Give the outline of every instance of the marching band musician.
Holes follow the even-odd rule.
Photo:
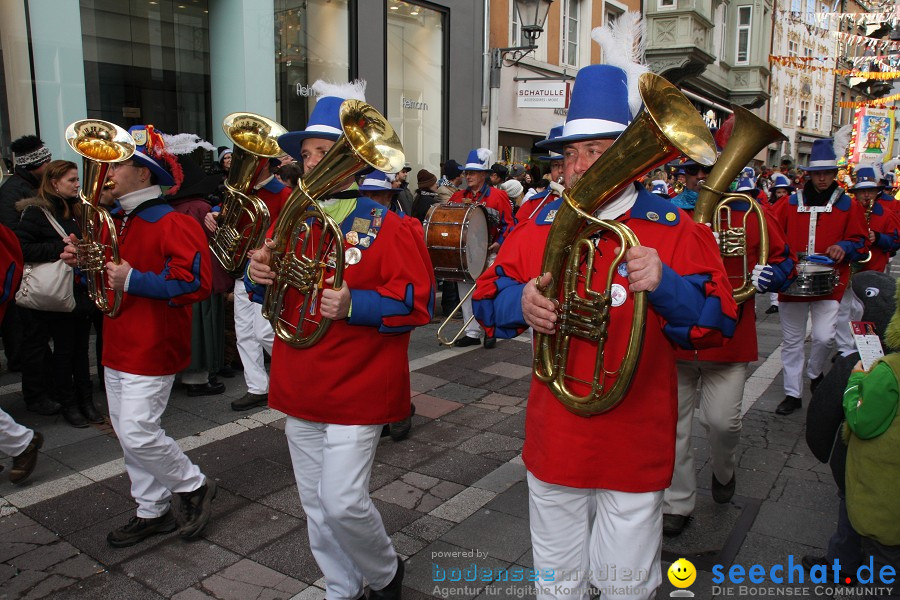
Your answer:
[[[884,188],[874,166],[859,166],[856,171],[856,184],[847,190],[854,194],[855,200],[860,203],[866,216],[870,257],[866,263],[856,263],[856,270],[884,272],[892,253],[900,249],[900,217],[890,204],[895,200],[885,201],[882,194]],[[841,299],[837,315],[835,340],[838,352],[845,356],[855,352],[854,338],[848,322],[858,320],[862,317],[863,309],[862,303],[848,284]]]
[[[648,291],[649,308],[644,329],[643,348],[631,386],[622,402],[605,413],[583,418],[568,411],[539,379],[533,377],[528,400],[523,458],[528,471],[530,526],[535,572],[567,574],[565,581],[538,580],[537,598],[589,598],[589,581],[598,587],[612,583],[598,578],[605,566],[649,574],[646,579],[615,590],[618,598],[649,599],[660,582],[661,524],[663,491],[671,481],[677,405],[674,347],[700,348],[722,344],[734,330],[736,309],[711,231],[692,222],[686,215],[635,182],[600,208],[596,216],[626,224],[646,246],[630,247],[614,278],[606,354],[622,357],[629,339],[634,292]],[[495,263],[477,280],[474,309],[489,334],[512,338],[530,326],[540,333],[553,334],[559,317],[554,304],[538,290],[562,274],[541,273],[542,256],[561,199],[543,206],[535,218],[517,225],[501,247]],[[563,153],[565,187],[569,190],[620,135],[640,108],[640,102],[629,105],[629,86],[637,86],[636,75],[613,65],[590,65],[578,71],[562,136],[544,146]],[[596,351],[588,342],[576,338],[568,356],[572,377],[590,380]],[[605,280],[619,239],[603,232],[595,241],[594,278]]]
[[[863,208],[844,193],[837,183],[837,152],[831,139],[813,141],[809,165],[803,169],[809,173],[809,180],[802,189],[794,192],[787,201],[781,200],[772,207],[772,212],[779,224],[788,244],[802,262],[803,255],[824,254],[833,261],[838,271],[840,282],[830,294],[802,297],[779,294],[779,310],[783,336],[782,357],[784,368],[784,385],[786,397],[776,408],[776,414],[787,415],[801,408],[802,378],[807,315],[812,314],[811,347],[806,373],[811,381],[809,389],[814,390],[824,376],[824,365],[834,337],[839,301],[849,280],[849,263],[866,257],[867,233]]]
[[[137,514],[127,524],[107,534],[107,543],[114,547],[129,547],[152,535],[171,532],[179,527],[169,503],[174,492],[181,496],[182,520],[179,532],[182,538],[196,538],[211,517],[211,504],[216,492],[216,482],[206,477],[159,425],[176,375],[190,364],[192,305],[208,297],[211,289],[211,255],[203,229],[192,217],[175,212],[167,202],[159,186],[173,186],[170,190],[178,189],[172,174],[174,158],[163,150],[152,132],[146,146],[141,144],[130,159],[110,165],[108,180],[115,186],[103,194],[115,200],[116,208],[112,211],[117,227],[120,264],[106,263],[109,287],[124,292],[119,316],[103,320],[103,364],[110,419],[123,450],[126,469],[131,481],[131,493],[138,505]],[[76,267],[76,239],[72,236],[60,258]],[[108,230],[101,230],[102,242],[108,243]]]
[[[548,185],[544,191],[527,196],[515,214],[516,222],[532,219],[542,207],[560,197],[564,190],[561,183],[563,172],[563,157],[560,153],[549,151],[547,158],[550,168],[549,172],[545,177]],[[546,140],[552,140],[562,134],[563,125],[551,129]]]
[[[695,402],[699,391],[700,423],[706,430],[710,448],[712,475],[711,490],[715,503],[728,503],[735,492],[736,450],[740,440],[742,425],[742,401],[748,363],[758,360],[758,353],[754,297],[739,304],[737,326],[730,342],[721,347],[695,351],[681,349],[677,351],[678,397],[678,417],[675,451],[675,463],[672,484],[665,490],[663,512],[663,533],[670,536],[680,535],[695,507],[697,486],[691,437]],[[774,218],[766,216],[769,251],[768,257],[760,257],[760,225],[749,204],[743,201],[729,203],[731,222],[737,227],[744,227],[747,260],[760,261],[753,270],[752,282],[758,293],[779,291],[785,287],[794,266],[790,251]],[[741,287],[745,276],[743,256],[722,257],[732,288]],[[692,186],[696,178],[689,174],[681,199],[697,188]],[[749,179],[741,178],[737,192],[755,189]],[[681,207],[693,214],[698,195],[693,192],[691,205]]]
[[[488,264],[491,264],[506,234],[515,223],[512,213],[512,206],[506,193],[498,187],[491,187],[487,174],[492,172],[490,165],[493,153],[485,147],[471,150],[463,169],[463,174],[467,187],[454,193],[448,201],[452,203],[470,203],[483,205],[488,212],[489,233]],[[465,328],[465,336],[453,343],[459,348],[481,344],[481,326],[473,319]],[[473,313],[471,297],[462,304],[463,321],[468,322]],[[467,282],[456,282],[460,299],[466,296],[474,285]],[[496,344],[496,338],[486,331],[483,344],[485,349],[493,349]]]
[[[324,317],[334,321],[319,342],[305,349],[293,348],[276,337],[271,365],[270,406],[288,414],[285,430],[302,505],[307,516],[310,548],[327,582],[326,596],[331,600],[353,600],[364,597],[364,581],[369,582],[371,600],[400,598],[404,569],[369,495],[368,486],[377,445],[384,424],[404,420],[410,413],[410,382],[407,352],[412,328],[430,323],[433,311],[434,291],[432,270],[422,261],[408,259],[425,251],[423,238],[414,236],[397,215],[366,197],[338,192],[318,204],[339,224],[345,236],[345,278],[339,290],[332,289],[334,270],[326,269],[325,289],[319,293],[306,318]],[[318,81],[312,86],[319,96],[306,129],[279,137],[280,146],[302,163],[307,174],[320,162],[341,135],[339,108],[345,98],[362,99],[366,82],[338,85]],[[275,283],[269,247],[263,246],[250,259],[246,281],[254,301],[262,301],[266,286]],[[295,290],[286,296],[287,313],[296,315],[301,299]],[[300,375],[310,375],[298,386]]]

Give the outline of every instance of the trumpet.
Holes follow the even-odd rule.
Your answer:
[[[78,265],[87,274],[88,292],[98,309],[112,319],[120,313],[123,291],[112,289],[108,282],[105,265],[110,260],[118,265],[120,261],[116,228],[108,211],[99,204],[103,190],[113,188],[106,179],[110,165],[130,159],[135,150],[135,142],[129,133],[122,128],[110,122],[93,119],[75,121],[67,127],[65,134],[66,141],[72,149],[83,157],[83,185],[79,193],[81,201],[81,220],[82,240],[76,245]],[[108,233],[108,243],[101,242],[101,233],[105,226]]]
[[[704,166],[715,162],[715,146],[711,135],[692,104],[675,86],[656,74],[646,73],[639,78],[639,91],[645,107],[620,136],[563,196],[563,201],[552,224],[544,252],[541,273],[550,272],[554,278],[542,292],[545,297],[559,303],[558,331],[551,335],[536,333],[533,372],[569,411],[581,416],[590,416],[610,410],[624,398],[636,370],[642,349],[647,310],[646,292],[634,293],[634,311],[626,354],[617,370],[605,367],[605,346],[609,327],[613,277],[628,248],[640,244],[633,231],[621,223],[596,219],[592,214],[639,176],[683,153]],[[618,238],[620,248],[599,288],[593,285],[594,244],[591,236],[600,231],[609,231]],[[579,379],[568,372],[569,347],[574,336],[597,345],[593,373],[590,380]],[[581,395],[571,386],[576,383],[587,389]],[[579,294],[580,279],[583,283],[584,295]],[[581,275],[582,264],[586,265],[586,275]],[[614,375],[615,382],[608,386],[608,379]]]
[[[287,200],[276,222],[272,241],[267,239],[266,244],[272,251],[272,266],[276,281],[266,289],[262,310],[263,317],[271,321],[276,335],[284,342],[294,348],[307,348],[318,342],[329,328],[331,321],[325,318],[318,320],[311,318],[319,291],[324,284],[325,268],[334,268],[334,289],[340,289],[343,280],[344,254],[343,234],[338,223],[322,210],[317,200],[339,189],[353,175],[366,166],[388,173],[401,171],[404,164],[404,156],[399,138],[388,121],[373,107],[359,100],[345,100],[340,107],[341,136],[319,163],[304,176]],[[290,291],[300,294],[299,309],[288,308],[286,300]]]

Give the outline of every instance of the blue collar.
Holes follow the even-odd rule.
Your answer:
[[[160,220],[164,216],[174,210],[163,197],[159,197],[144,202],[136,207],[128,216],[130,218],[134,217],[139,218],[149,223],[154,223]],[[115,201],[115,207],[110,211],[113,216],[120,218],[124,218],[124,212],[118,201]]]
[[[280,193],[286,186],[276,178],[274,176],[270,181],[261,188],[265,190],[274,194]]]
[[[638,191],[638,196],[634,204],[628,214],[628,218],[632,218],[649,221],[668,226],[675,226],[680,222],[681,214],[679,209],[672,204],[670,200],[663,199],[651,193],[643,186],[636,183],[635,185]]]

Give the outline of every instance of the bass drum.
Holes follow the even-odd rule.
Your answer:
[[[485,210],[480,205],[459,203],[434,204],[430,209],[424,222],[425,242],[438,279],[454,281],[474,282],[487,266],[489,238],[487,216]]]
[[[785,296],[808,297],[823,296],[831,294],[839,282],[839,276],[837,270],[830,266],[807,262],[799,262],[797,266],[798,275],[794,282],[786,291],[782,292]]]

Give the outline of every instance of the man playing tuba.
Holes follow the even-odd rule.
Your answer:
[[[571,413],[537,377],[533,378],[528,400],[523,458],[528,471],[530,525],[538,598],[588,599],[591,586],[615,585],[617,598],[647,599],[660,583],[662,498],[672,476],[677,405],[675,347],[698,348],[722,344],[733,332],[736,309],[712,233],[672,205],[632,182],[600,208],[595,217],[626,224],[645,245],[629,248],[619,269],[614,269],[606,354],[619,361],[628,342],[636,291],[648,292],[650,307],[644,327],[644,351],[637,359],[636,373],[623,400],[608,411],[587,418]],[[560,318],[555,304],[539,291],[563,273],[541,273],[543,249],[560,241],[547,237],[564,198],[545,205],[534,218],[517,225],[501,247],[495,263],[478,279],[475,295],[475,313],[489,333],[511,338],[531,326],[537,333],[554,334]],[[578,71],[562,136],[545,145],[563,154],[565,188],[569,191],[626,128],[641,107],[636,87],[640,66],[628,63],[631,74],[616,66],[592,65]],[[605,280],[620,240],[605,230],[590,241],[596,248],[593,277]],[[584,340],[573,340],[568,365],[573,377],[589,380],[594,369],[591,344]],[[646,575],[635,580],[602,580],[610,565]],[[619,18],[638,19],[632,12]],[[637,101],[629,103],[630,88]]]
[[[307,516],[310,548],[327,582],[326,597],[345,600],[364,598],[364,581],[369,583],[371,600],[399,599],[404,569],[369,494],[368,485],[375,453],[383,425],[400,421],[410,415],[410,381],[407,353],[411,329],[431,321],[434,293],[432,269],[417,257],[425,254],[424,242],[391,211],[354,191],[346,192],[353,178],[319,203],[323,211],[339,224],[345,239],[343,286],[333,290],[333,266],[326,267],[323,282],[303,317],[310,320],[332,319],[330,327],[317,343],[305,348],[295,348],[276,336],[271,365],[269,405],[287,414],[285,430],[303,508]],[[302,163],[307,179],[342,134],[339,110],[345,97],[361,100],[365,84],[338,86],[316,82],[312,87],[320,94],[306,130],[280,136],[279,146]],[[248,266],[247,282],[253,301],[261,301],[266,287],[276,284],[269,247],[263,246],[255,252]],[[303,302],[295,290],[285,296],[286,314],[295,319]],[[313,226],[311,236],[322,240],[321,226]],[[292,198],[279,217],[289,214]]]

